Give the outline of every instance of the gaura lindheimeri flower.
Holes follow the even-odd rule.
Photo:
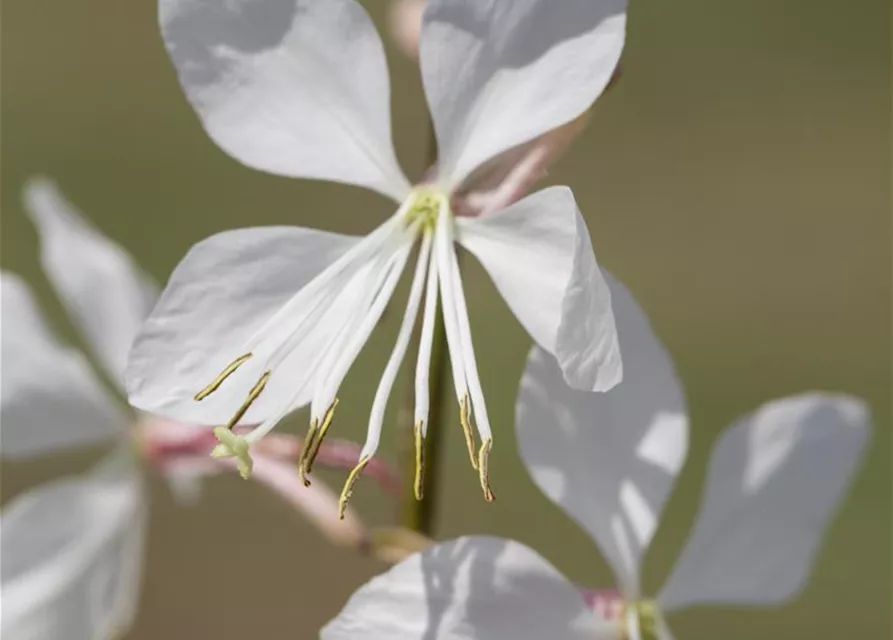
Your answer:
[[[371,637],[399,640],[435,639],[672,640],[663,615],[694,604],[780,604],[795,596],[803,587],[827,525],[857,465],[869,434],[867,409],[861,401],[840,394],[808,393],[767,403],[725,431],[713,451],[700,516],[674,570],[654,600],[641,591],[639,567],[687,452],[688,420],[683,394],[670,359],[629,293],[615,281],[610,281],[626,372],[624,383],[604,395],[570,390],[554,358],[535,347],[529,360],[518,402],[517,433],[523,459],[537,485],[595,540],[614,571],[620,600],[613,617],[604,615],[611,607],[590,608],[579,591],[540,555],[518,542],[486,537],[464,537],[412,556],[359,589],[320,635],[325,640]]]
[[[621,381],[622,371],[609,293],[595,259],[586,225],[568,188],[552,187],[516,202],[542,160],[522,152],[540,137],[582,116],[605,87],[620,56],[625,30],[624,0],[435,0],[427,5],[422,29],[421,72],[440,152],[435,172],[424,184],[412,186],[398,167],[391,140],[388,72],[381,42],[365,10],[353,0],[239,0],[233,1],[159,0],[161,31],[186,95],[208,133],[222,149],[248,166],[280,175],[345,182],[378,191],[399,203],[396,213],[365,238],[294,227],[258,228],[224,232],[197,244],[180,263],[135,344],[126,374],[129,399],[138,407],[182,421],[221,425],[218,455],[235,457],[250,467],[250,450],[287,412],[311,404],[310,443],[300,471],[310,473],[315,449],[331,426],[342,381],[379,320],[416,243],[421,245],[401,329],[377,389],[359,462],[344,487],[342,505],[378,445],[387,401],[421,307],[423,330],[416,370],[415,430],[419,452],[428,424],[428,374],[438,298],[445,325],[454,382],[470,456],[488,500],[492,498],[486,469],[492,438],[454,246],[459,243],[479,259],[516,316],[538,344],[557,357],[567,382],[578,389],[605,391]],[[260,423],[248,436],[231,435],[228,430],[241,423]],[[476,213],[502,209],[492,215],[459,218],[453,210],[468,206]],[[473,201],[462,199],[479,181],[491,188]],[[511,165],[519,153],[524,167]]]
[[[207,458],[216,441],[208,430],[131,414],[100,380],[82,352],[62,344],[47,326],[27,285],[17,276],[4,272],[0,281],[2,336],[2,384],[0,388],[0,454],[6,460],[24,459],[65,449],[108,441],[113,450],[93,469],[81,475],[44,484],[13,499],[0,513],[2,550],[0,635],[6,640],[105,640],[118,637],[133,621],[139,589],[147,499],[142,466],[147,463],[181,488],[188,478],[224,471],[232,465]],[[130,343],[157,295],[157,288],[122,249],[89,225],[45,180],[31,182],[25,192],[25,204],[40,233],[42,266],[109,379],[122,392],[121,377]],[[272,439],[269,447],[258,455],[256,478],[306,513],[336,541],[358,545],[365,534],[354,514],[339,522],[336,496],[319,483],[309,492],[302,487],[291,459],[297,454],[285,439]],[[320,455],[322,462],[331,453],[325,449]]]

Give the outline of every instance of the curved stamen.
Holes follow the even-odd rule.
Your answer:
[[[455,253],[451,251],[451,269],[453,276],[456,316],[457,316],[461,348],[465,365],[465,372],[478,433],[483,442],[492,438],[492,434],[476,361],[464,293]]]
[[[427,434],[427,428],[429,408],[429,385],[430,365],[438,300],[438,272],[435,252],[430,253],[425,293],[425,303],[415,373],[414,398],[414,424],[422,423],[422,437]]]
[[[435,239],[435,252],[437,263],[437,268],[440,285],[441,307],[450,359],[453,381],[457,400],[460,404],[462,399],[467,393],[465,367],[459,334],[452,283],[452,272],[449,261],[449,255],[452,251],[448,217],[450,217],[448,205],[444,201],[442,210],[438,218]]]
[[[424,233],[406,307],[396,341],[379,383],[370,413],[366,441],[359,457],[373,456],[377,450],[386,407],[395,380],[406,353],[417,317],[425,282],[432,244],[431,233]]]
[[[326,406],[331,403],[344,378],[374,329],[392,296],[406,263],[412,244],[407,242],[397,250],[388,262],[383,282],[376,294],[374,301],[351,336],[348,343],[338,356],[330,374],[326,377],[325,390],[320,398]]]

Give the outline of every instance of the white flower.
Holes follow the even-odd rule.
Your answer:
[[[595,540],[615,573],[621,600],[615,617],[587,606],[579,591],[540,555],[519,543],[495,538],[465,537],[411,557],[359,589],[320,636],[326,640],[366,637],[398,640],[541,639],[671,640],[664,614],[698,603],[780,604],[794,597],[804,586],[825,529],[857,465],[869,434],[867,409],[861,401],[837,394],[810,393],[770,402],[726,430],[713,451],[703,503],[691,536],[664,588],[652,599],[640,589],[640,564],[687,451],[688,421],[683,395],[670,360],[628,291],[610,280],[626,367],[625,383],[603,395],[568,389],[553,358],[537,349],[531,355],[518,402],[518,435],[522,456],[538,486]]]
[[[102,383],[83,353],[62,344],[47,326],[26,284],[17,276],[4,272],[0,281],[2,333],[2,384],[0,388],[0,454],[5,460],[25,459],[55,451],[109,441],[114,449],[97,467],[81,475],[37,487],[12,500],[0,514],[2,554],[0,635],[6,640],[105,640],[118,637],[132,623],[138,596],[147,501],[141,463],[151,464],[181,491],[196,492],[195,479],[230,467],[207,458],[214,439],[208,431],[145,416],[134,416]],[[127,253],[87,223],[46,180],[29,183],[24,202],[40,234],[42,267],[118,393],[123,391],[122,372],[130,344],[158,291]],[[293,464],[296,442],[281,439],[257,457],[256,478],[298,508],[334,541],[357,546],[364,541],[365,531],[353,513],[339,522],[337,498],[322,483],[305,492]],[[278,445],[288,447],[285,451],[271,450]]]
[[[10,640],[103,640],[115,637],[132,624],[139,588],[146,502],[140,467],[130,451],[133,419],[125,407],[105,388],[83,354],[60,343],[46,325],[26,284],[18,277],[4,272],[0,284],[2,319],[2,360],[3,382],[0,395],[0,453],[6,459],[20,459],[102,441],[117,441],[117,447],[96,468],[81,476],[53,482],[28,491],[4,507],[0,520],[2,531],[2,638]],[[72,317],[85,336],[109,380],[120,382],[129,345],[158,292],[127,254],[80,218],[48,183],[36,180],[28,185],[25,204],[41,235],[41,263]]]
[[[579,389],[610,390],[623,374],[609,292],[595,260],[586,226],[567,187],[548,188],[489,216],[455,218],[452,199],[496,171],[504,177],[490,199],[473,207],[477,212],[516,200],[526,174],[505,176],[505,162],[547,133],[580,117],[600,94],[615,68],[625,38],[624,0],[439,0],[427,4],[422,31],[421,72],[440,151],[435,177],[413,188],[398,167],[391,141],[388,72],[381,42],[365,10],[353,0],[237,0],[226,2],[159,0],[163,36],[185,92],[210,136],[228,153],[248,166],[280,175],[338,181],[374,189],[400,203],[395,214],[365,238],[294,227],[246,229],[221,233],[194,246],[177,268],[133,348],[127,372],[128,397],[135,406],[182,421],[207,424],[261,423],[247,439],[249,445],[261,438],[289,411],[311,403],[311,439],[321,439],[331,425],[339,387],[387,304],[417,240],[421,246],[401,330],[375,396],[361,459],[343,495],[378,445],[385,407],[419,310],[423,306],[423,337],[416,369],[415,425],[421,441],[428,424],[428,370],[439,295],[446,330],[457,400],[461,407],[471,457],[489,499],[485,464],[492,440],[453,243],[459,242],[479,259],[516,316],[538,344],[557,357],[568,382]],[[217,451],[249,463],[248,449],[232,439]],[[479,451],[472,432],[472,419],[481,439]],[[540,167],[539,151],[526,163]],[[312,453],[301,469],[310,471]]]

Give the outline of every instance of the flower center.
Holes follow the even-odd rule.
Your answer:
[[[659,609],[653,600],[641,600],[636,602],[625,604],[621,618],[621,640],[660,640],[658,632]]]
[[[215,431],[220,443],[213,455],[236,458],[245,477],[251,472],[250,445],[268,433],[285,414],[298,406],[303,389],[245,437],[232,432],[280,370],[315,339],[316,356],[299,365],[314,371],[305,385],[312,384],[311,422],[299,462],[299,471],[306,485],[321,444],[333,424],[339,388],[391,299],[415,243],[420,244],[406,308],[395,345],[383,373],[371,408],[366,440],[358,462],[347,478],[340,500],[342,515],[356,483],[378,447],[386,407],[397,372],[403,361],[420,309],[423,305],[419,350],[416,363],[414,423],[416,464],[415,495],[422,499],[425,439],[429,412],[429,372],[437,309],[440,302],[459,412],[472,466],[477,471],[486,500],[494,500],[489,484],[488,461],[492,437],[475,357],[461,277],[454,248],[454,222],[447,194],[425,186],[416,188],[394,215],[311,281],[274,314],[237,357],[214,380],[194,396],[199,402],[216,392],[240,368],[252,358],[262,358],[261,374],[230,421]],[[475,430],[482,440],[478,449]]]

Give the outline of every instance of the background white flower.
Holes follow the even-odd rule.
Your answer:
[[[81,351],[62,345],[46,324],[30,291],[20,277],[4,272],[0,281],[3,383],[0,387],[0,454],[5,459],[21,459],[108,441],[114,450],[88,473],[42,485],[13,499],[0,514],[2,549],[0,596],[3,606],[0,627],[4,640],[103,640],[116,637],[132,623],[137,603],[147,501],[141,462],[155,465],[181,496],[195,495],[197,478],[227,470],[230,465],[208,459],[213,439],[207,431],[146,416],[136,416],[107,389]],[[122,374],[129,346],[158,291],[125,251],[92,227],[47,180],[33,180],[25,189],[25,207],[40,232],[42,267],[112,383],[123,394]],[[357,546],[364,541],[365,531],[353,512],[339,522],[336,497],[321,483],[305,491],[294,468],[295,439],[279,439],[258,456],[257,479],[299,509],[335,542]],[[342,443],[321,454],[345,457]]]
[[[517,542],[483,537],[464,537],[416,555],[360,588],[320,636],[327,640],[367,637],[446,639],[518,638],[668,640],[672,637],[662,614],[699,603],[779,604],[795,596],[805,584],[822,535],[860,459],[869,434],[868,414],[862,401],[836,394],[810,393],[770,402],[726,430],[713,451],[704,500],[694,530],[670,578],[653,601],[641,592],[639,568],[687,450],[688,419],[681,390],[671,362],[629,293],[619,283],[611,282],[627,373],[624,383],[605,395],[568,389],[552,356],[533,349],[518,400],[518,434],[522,455],[538,486],[592,536],[614,570],[623,603],[611,620],[586,605],[580,592],[542,557]]]
[[[353,0],[238,0],[221,4],[192,0],[160,0],[161,31],[185,93],[210,136],[231,156],[252,167],[280,175],[340,181],[376,190],[400,203],[396,214],[364,239],[299,228],[246,229],[218,234],[196,245],[179,265],[134,347],[127,373],[128,396],[135,406],[182,421],[210,424],[261,423],[246,440],[223,433],[219,454],[235,456],[249,470],[248,448],[293,409],[311,403],[311,434],[325,434],[332,422],[339,387],[390,298],[416,240],[422,244],[402,329],[377,391],[358,471],[378,446],[385,407],[425,290],[424,324],[433,328],[439,291],[457,399],[461,406],[473,465],[480,470],[485,495],[491,497],[484,473],[492,435],[478,372],[454,241],[464,246],[481,261],[515,315],[537,343],[557,356],[570,385],[585,389],[608,390],[623,377],[608,289],[595,259],[586,226],[568,188],[550,188],[521,200],[523,180],[492,201],[508,206],[495,215],[453,221],[454,197],[499,167],[520,148],[581,116],[601,93],[613,73],[624,42],[625,2],[620,0],[457,0],[429,2],[422,23],[421,74],[437,137],[439,156],[435,176],[414,190],[399,168],[391,141],[389,78],[381,41],[365,10]],[[424,340],[416,367],[416,423],[420,439],[427,428],[428,353]],[[478,452],[470,434],[472,416],[482,443]],[[309,473],[312,457],[301,469]]]
[[[133,449],[130,412],[106,389],[82,352],[60,344],[46,325],[26,284],[18,277],[4,272],[0,284],[2,319],[2,352],[3,382],[0,395],[0,453],[6,459],[21,459],[105,440],[118,443],[114,451],[89,473],[35,488],[14,499],[2,512],[2,577],[0,593],[3,603],[2,636],[11,640],[101,640],[117,636],[132,623],[138,598],[146,503],[145,487]],[[158,291],[124,251],[86,223],[46,180],[31,181],[25,192],[25,204],[41,235],[41,264],[110,380],[119,384],[130,343]]]

